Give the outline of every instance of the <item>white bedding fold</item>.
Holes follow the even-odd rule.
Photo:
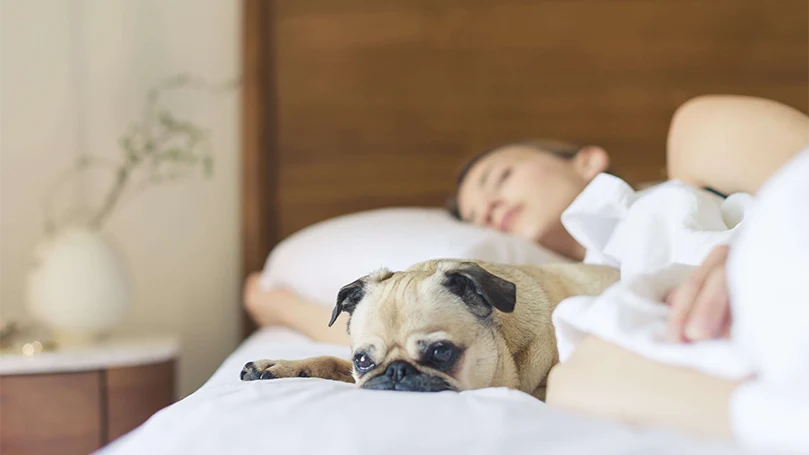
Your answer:
[[[672,181],[638,192],[616,177],[603,173],[595,178],[561,217],[565,227],[587,250],[585,262],[610,265],[621,269],[621,280],[600,296],[570,298],[560,303],[553,315],[561,361],[565,361],[584,337],[593,335],[655,360],[695,368],[714,375],[735,378],[747,376],[750,372],[750,364],[727,339],[687,344],[672,344],[664,340],[668,308],[662,301],[667,291],[684,280],[716,245],[731,243],[754,199],[748,194],[735,194],[726,199],[677,181]]]
[[[647,196],[651,201],[655,195],[639,196],[636,202],[622,208],[618,217],[612,216],[616,211],[607,200],[608,210],[598,210],[598,193],[583,194],[584,202],[568,215],[568,222],[597,221],[599,213],[612,236],[601,231],[590,237],[590,246],[599,248],[590,257],[616,258],[623,270],[620,252],[627,251],[626,258],[633,258],[633,248],[649,248],[649,258],[669,257],[673,263],[677,257],[699,263],[709,245],[701,242],[699,236],[680,235],[686,220],[700,220],[703,213],[720,214],[728,229],[714,229],[706,234],[716,242],[733,242],[726,265],[728,289],[733,319],[730,339],[675,345],[661,342],[668,309],[659,302],[668,287],[682,278],[688,269],[676,271],[651,265],[647,276],[630,274],[600,297],[570,299],[560,304],[553,316],[563,360],[569,356],[576,343],[587,334],[592,334],[659,361],[693,367],[714,375],[746,380],[734,390],[729,403],[728,415],[735,438],[747,447],[770,451],[809,452],[809,302],[806,292],[806,281],[809,271],[809,147],[792,159],[763,185],[754,204],[711,203],[701,202],[684,211],[683,206],[646,203],[641,218],[671,221],[670,213],[681,213],[674,224],[649,223],[645,237],[638,232],[639,245],[631,244],[629,235],[622,236],[622,248],[609,249],[614,233],[622,229],[629,234],[635,231],[630,214]],[[634,198],[625,194],[610,200],[620,207]],[[662,249],[644,240],[657,232]],[[736,231],[742,218],[747,218],[736,240]],[[671,254],[669,244],[687,255]],[[677,190],[683,193],[679,201],[687,200],[686,190]],[[577,231],[577,235],[587,235],[586,229]]]

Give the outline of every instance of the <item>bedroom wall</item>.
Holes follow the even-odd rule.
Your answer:
[[[77,133],[77,108],[84,109],[84,148],[94,155],[118,159],[117,137],[139,113],[145,90],[157,80],[184,71],[215,80],[231,79],[239,73],[240,2],[209,0],[89,0],[67,1],[37,0],[0,0],[0,231],[0,319],[24,317],[24,280],[30,255],[41,234],[43,225],[42,194],[49,182],[74,161],[82,142]],[[237,300],[240,294],[239,245],[239,96],[236,92],[228,96],[180,95],[171,100],[176,111],[212,128],[215,159],[214,177],[208,181],[198,178],[144,192],[111,217],[105,231],[127,255],[137,291],[130,316],[119,332],[126,335],[163,333],[179,335],[182,345],[179,374],[179,394],[186,395],[202,384],[237,343],[239,323]],[[93,173],[64,188],[57,201],[63,207],[71,203],[93,205],[110,182]],[[84,89],[77,92],[74,77],[80,78]]]

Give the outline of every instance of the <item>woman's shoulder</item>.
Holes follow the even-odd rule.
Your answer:
[[[668,139],[667,157],[669,178],[682,180],[696,187],[707,187],[723,194],[738,192],[755,193],[763,182],[809,142],[809,117],[802,111],[774,100],[748,96],[732,95],[706,95],[691,99],[679,107],[672,118]]]

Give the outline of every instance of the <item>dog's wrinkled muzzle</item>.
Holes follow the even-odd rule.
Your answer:
[[[457,391],[457,389],[448,384],[445,380],[440,377],[420,372],[412,365],[405,361],[396,361],[389,364],[383,373],[367,381],[361,385],[362,388],[376,390],[390,390],[401,391],[424,392]]]

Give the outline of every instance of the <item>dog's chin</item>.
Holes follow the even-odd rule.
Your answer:
[[[416,375],[408,376],[399,381],[396,381],[386,375],[382,375],[372,378],[361,385],[361,388],[373,390],[404,391],[411,392],[425,392],[458,391],[458,389],[452,386],[445,380],[437,376],[426,374],[418,374]]]

